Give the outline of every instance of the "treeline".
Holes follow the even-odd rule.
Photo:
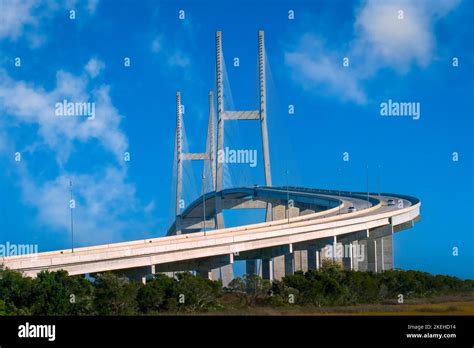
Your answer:
[[[177,273],[175,279],[159,273],[145,284],[110,273],[99,274],[93,282],[80,276],[68,276],[67,272],[42,272],[35,278],[25,277],[20,273],[8,270],[0,270],[0,315],[135,315],[148,314],[217,311],[222,312],[229,309],[240,309],[252,306],[319,306],[350,305],[368,303],[378,303],[386,301],[399,302],[409,299],[474,291],[474,281],[441,275],[432,275],[424,272],[395,270],[378,273],[343,270],[338,264],[324,264],[321,270],[311,270],[305,273],[298,272],[273,283],[256,275],[246,275],[242,278],[235,278],[227,288],[222,288],[220,282],[204,279],[188,273]]]

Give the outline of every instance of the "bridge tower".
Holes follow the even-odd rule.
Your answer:
[[[216,76],[217,98],[217,112],[218,116],[217,135],[217,150],[218,156],[224,152],[224,127],[225,121],[247,121],[251,120],[260,121],[262,144],[264,166],[265,186],[272,186],[268,136],[267,124],[266,103],[265,49],[264,42],[264,31],[260,30],[258,34],[258,56],[259,78],[259,110],[241,111],[229,111],[224,109],[224,89],[223,66],[222,39],[222,32],[216,31]],[[223,162],[218,160],[216,163],[217,167],[216,172],[216,193],[222,192],[223,187]],[[216,222],[217,228],[224,228],[224,223],[221,200],[221,195],[216,198]],[[266,221],[271,220],[271,204],[268,202],[266,210]]]
[[[182,191],[183,175],[182,171],[183,167],[183,161],[190,160],[195,160],[210,161],[211,177],[212,186],[211,190],[215,192],[216,174],[215,155],[214,114],[213,92],[211,90],[208,95],[209,109],[209,114],[206,149],[206,152],[202,153],[183,153],[183,146],[182,132],[183,122],[183,107],[181,103],[181,93],[177,90],[176,95],[176,166],[177,164],[176,173],[177,182],[176,187],[176,213],[175,230],[176,234],[181,234],[182,228],[182,224],[181,211],[184,207],[184,203],[182,199]],[[205,170],[205,166],[203,166],[202,185],[203,195],[206,185]]]

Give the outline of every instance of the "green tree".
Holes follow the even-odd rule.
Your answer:
[[[0,316],[2,316],[6,315],[6,309],[5,304],[3,300],[0,300]]]
[[[272,287],[272,283],[269,280],[263,279],[259,276],[255,274],[250,275],[246,274],[243,279],[245,286],[245,291],[247,295],[247,305],[251,305],[253,306],[257,304],[265,301],[269,295],[270,291]]]
[[[67,271],[47,272],[48,271],[39,273],[34,281],[33,290],[34,303],[32,307],[32,314],[37,315],[73,315],[90,314],[92,311],[93,288],[92,284],[81,276],[68,276]]]
[[[2,298],[5,308],[6,315],[30,315],[31,313],[30,309],[35,300],[33,296],[33,279],[29,277],[24,277],[21,272],[13,271],[6,269],[8,270],[0,270],[0,298]]]
[[[218,299],[222,293],[222,287],[220,282],[194,276],[188,272],[177,273],[177,284],[176,289],[178,296],[178,308],[187,311],[199,311],[206,310],[218,307]]]
[[[172,310],[176,308],[177,284],[176,280],[163,274],[158,274],[150,281],[149,281],[144,285],[139,288],[137,295],[137,301],[140,311],[146,313],[152,313],[157,311]]]
[[[97,276],[95,283],[96,290],[95,291],[94,306],[96,314],[105,315],[130,315],[135,314],[137,309],[136,296],[140,285],[137,282],[131,281],[124,277],[120,277],[112,273],[102,273]]]

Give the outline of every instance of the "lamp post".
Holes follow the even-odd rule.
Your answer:
[[[73,214],[73,210],[75,207],[75,202],[73,198],[73,188],[72,190],[73,184],[71,179],[70,182],[70,200],[69,204],[70,210],[70,219],[71,239],[71,249],[73,253],[74,251],[74,231]]]
[[[341,179],[342,177],[341,172],[341,168],[338,168],[339,184],[339,193],[338,191],[339,197],[339,210],[338,214],[340,215],[341,211],[341,203],[342,205],[341,198]]]
[[[378,168],[378,181],[377,179],[378,183],[377,182],[378,186],[378,194],[380,200],[381,194],[381,179],[380,170],[381,166],[379,163]]]
[[[369,167],[367,164],[366,169],[366,177],[367,193],[367,207],[371,206],[370,205],[369,196]]]
[[[205,191],[203,194],[203,222],[204,236],[206,236],[206,213],[205,196]],[[203,173],[202,177],[203,181],[202,181],[205,185],[205,181],[206,177],[204,173]]]
[[[288,222],[289,224],[290,216],[289,197],[289,193],[288,176],[288,170],[286,170],[286,179],[287,195],[287,216]]]

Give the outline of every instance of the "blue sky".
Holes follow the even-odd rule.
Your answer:
[[[395,266],[474,278],[472,129],[474,80],[473,61],[474,42],[472,26],[474,5],[471,1],[291,1],[250,1],[228,2],[206,1],[76,1],[0,0],[0,213],[0,243],[38,243],[40,251],[70,247],[69,180],[74,181],[76,246],[161,236],[165,234],[173,214],[173,159],[176,89],[182,92],[187,147],[196,152],[204,150],[207,121],[207,93],[215,88],[215,30],[222,30],[226,71],[226,109],[255,109],[258,103],[257,58],[257,31],[264,28],[267,54],[268,124],[274,185],[285,185],[287,169],[289,185],[362,191],[366,189],[366,169],[369,165],[369,189],[418,196],[422,202],[421,223],[395,236]],[[235,148],[260,149],[258,124],[240,123],[226,127],[226,145]],[[240,163],[226,169],[226,187],[264,183],[261,156],[256,169]],[[96,119],[55,117],[55,103],[65,100],[95,102]],[[421,103],[420,119],[380,116],[380,103],[388,100]],[[187,202],[199,195],[200,166],[187,167],[185,186]],[[257,221],[263,214],[249,211],[242,216],[227,214],[229,224]],[[131,162],[123,162],[123,152],[130,152]],[[124,57],[130,57],[131,67],[124,67]],[[240,67],[233,67],[234,56],[240,59]],[[349,67],[342,66],[344,56],[350,59]],[[293,115],[287,114],[290,103],[296,109]],[[343,162],[343,152],[349,152],[349,162]],[[459,66],[452,67],[453,57],[459,58]],[[294,10],[294,20],[288,18],[288,10]],[[458,152],[459,160],[453,162],[453,152]],[[453,247],[458,247],[459,255],[453,257]],[[16,58],[21,58],[21,67],[15,66]],[[15,161],[16,152],[21,153],[21,161]],[[75,10],[75,19],[70,19],[70,10]],[[184,9],[184,21],[177,16]]]

